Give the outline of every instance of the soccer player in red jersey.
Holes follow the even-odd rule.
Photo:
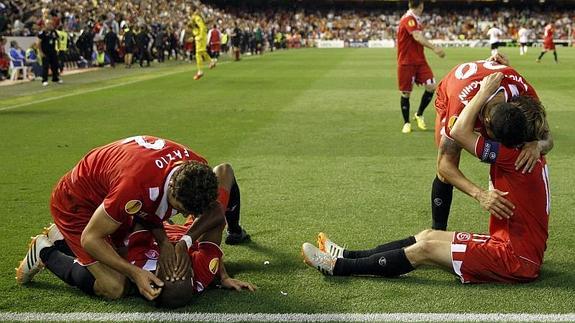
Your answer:
[[[423,47],[431,48],[438,56],[443,58],[445,54],[441,48],[434,45],[423,35],[423,28],[419,17],[423,11],[424,5],[422,0],[409,0],[409,9],[400,20],[397,35],[397,47],[398,77],[399,89],[401,93],[401,109],[404,121],[402,133],[411,133],[411,125],[409,117],[410,109],[410,96],[414,83],[419,85],[424,84],[425,90],[421,100],[419,108],[415,116],[418,126],[421,130],[426,130],[426,125],[423,116],[424,111],[431,101],[436,86],[432,71],[426,60]]]
[[[387,277],[395,277],[409,272],[422,265],[438,266],[458,275],[463,283],[485,283],[489,282],[512,283],[531,282],[539,276],[547,241],[550,204],[548,171],[545,159],[541,154],[532,172],[523,173],[515,168],[515,161],[522,151],[514,145],[531,140],[536,133],[528,133],[536,128],[530,127],[524,114],[510,103],[500,103],[499,108],[490,110],[489,130],[502,135],[500,139],[507,145],[485,138],[474,131],[475,123],[481,109],[498,88],[503,77],[503,72],[487,75],[481,84],[481,88],[461,114],[451,133],[459,144],[482,161],[490,164],[491,176],[495,190],[503,194],[516,205],[512,216],[500,217],[492,213],[490,219],[489,234],[476,234],[465,232],[448,232],[428,229],[408,238],[391,242],[369,250],[352,251],[344,249],[327,238],[325,234],[320,233],[318,241],[320,249],[306,242],[302,247],[305,262],[325,274],[342,276],[355,275],[371,275]],[[530,100],[533,109],[539,111],[539,120],[544,120],[544,111],[538,100]]]
[[[549,22],[546,26],[544,30],[544,44],[543,49],[540,54],[536,61],[538,63],[540,62],[545,53],[549,51],[553,51],[555,63],[558,63],[558,59],[556,50],[555,45],[553,40],[554,36],[555,29],[553,23]]]
[[[17,270],[17,281],[22,284],[29,282],[45,265],[61,278],[66,277],[68,283],[77,286],[86,292],[114,299],[123,295],[126,277],[133,281],[144,296],[149,299],[156,298],[161,290],[150,285],[162,286],[163,282],[150,273],[130,264],[120,257],[116,251],[135,223],[140,223],[151,229],[161,249],[160,264],[171,279],[181,279],[190,267],[184,241],[175,245],[170,243],[163,228],[163,222],[176,214],[196,214],[197,218],[187,234],[193,242],[206,232],[228,220],[228,229],[243,240],[247,236],[239,225],[239,192],[231,166],[225,164],[212,168],[208,166],[206,160],[186,147],[171,141],[149,136],[135,136],[93,149],[69,172],[56,185],[51,198],[51,212],[55,223],[73,254],[77,257],[75,262],[52,260],[49,253],[42,250],[48,244],[46,235],[40,235],[33,238],[29,251]],[[232,199],[236,205],[233,212],[226,212],[223,207]]]
[[[509,213],[513,205],[504,196],[500,196],[496,192],[482,189],[467,178],[459,168],[459,164],[462,147],[453,140],[450,133],[460,114],[478,91],[480,81],[485,77],[496,72],[502,72],[505,76],[501,82],[500,89],[486,104],[486,109],[506,101],[511,103],[522,111],[527,117],[531,124],[535,122],[533,114],[528,105],[523,104],[527,96],[538,100],[535,90],[519,73],[509,66],[507,58],[499,54],[489,60],[464,63],[457,66],[448,73],[440,83],[437,89],[436,107],[435,138],[438,146],[437,173],[432,185],[431,201],[432,209],[432,229],[446,230],[453,194],[453,186],[477,200],[487,211],[502,216]],[[516,163],[516,167],[524,172],[531,172],[540,155],[548,153],[552,149],[553,143],[546,121],[539,125],[538,141],[529,142],[524,145]],[[476,130],[489,137],[481,120],[476,121]]]

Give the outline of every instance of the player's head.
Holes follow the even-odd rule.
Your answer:
[[[188,305],[192,301],[193,297],[193,280],[191,272],[186,275],[186,279],[182,280],[170,281],[164,281],[164,285],[161,292],[159,296],[154,300],[157,307],[168,308],[177,308]]]
[[[410,9],[418,9],[422,11],[423,10],[424,2],[423,0],[409,0],[408,3],[409,10]]]
[[[218,193],[218,179],[210,166],[194,161],[189,161],[184,163],[176,170],[171,179],[168,188],[168,198],[172,207],[186,215],[192,214],[199,215],[203,213],[210,205],[216,201]]]
[[[542,140],[547,138],[549,130],[546,118],[546,113],[544,108],[540,101],[530,96],[516,96],[508,102],[519,109],[526,117],[526,141]]]
[[[484,124],[488,134],[491,138],[500,142],[507,147],[516,147],[522,144],[526,141],[526,125],[527,123],[525,115],[521,111],[511,104],[507,102],[503,102],[492,106],[493,107],[487,110],[484,116]]]

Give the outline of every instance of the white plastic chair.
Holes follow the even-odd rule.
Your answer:
[[[13,81],[17,80],[18,72],[21,71],[22,71],[23,79],[26,80],[27,78],[27,71],[28,67],[26,66],[25,65],[23,61],[22,62],[22,66],[14,66],[14,61],[13,57],[9,56],[10,58],[10,65],[11,75],[10,80]]]

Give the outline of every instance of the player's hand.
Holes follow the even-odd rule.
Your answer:
[[[443,49],[440,47],[436,47],[438,46],[434,47],[433,52],[441,58],[444,58],[445,57],[445,53]]]
[[[500,85],[503,78],[503,73],[499,72],[497,72],[489,75],[483,78],[483,79],[480,83],[480,91],[484,95],[489,95],[489,96],[493,94],[498,90]]]
[[[177,269],[178,269],[175,249],[173,244],[167,241],[160,245],[160,256],[158,261],[159,263],[159,267],[162,268],[162,273],[164,277],[160,277],[167,281],[174,281]]]
[[[515,207],[511,202],[504,197],[509,193],[507,192],[503,192],[494,188],[493,190],[482,191],[478,196],[478,200],[483,208],[488,211],[494,216],[499,219],[509,219],[513,214],[513,210]]]
[[[186,277],[187,273],[191,272],[191,263],[186,242],[184,241],[179,241],[175,247],[175,252],[176,258],[177,268],[175,272],[175,276],[174,276],[176,280],[180,279],[183,280],[190,277]]]
[[[541,154],[541,150],[537,141],[533,141],[525,144],[524,145],[515,163],[515,169],[518,170],[522,168],[522,173],[524,174],[527,172],[531,173],[534,167],[539,159]]]
[[[496,53],[489,58],[488,61],[491,61],[499,63],[499,64],[509,66],[509,60],[507,56],[501,53]]]
[[[160,279],[150,272],[137,267],[136,270],[131,276],[131,278],[138,288],[141,295],[147,299],[152,300],[158,297],[164,284]]]
[[[254,292],[257,288],[256,286],[248,282],[246,282],[228,277],[227,277],[221,280],[221,286],[228,289],[234,289],[238,291],[240,291],[244,289],[248,289],[249,291]]]

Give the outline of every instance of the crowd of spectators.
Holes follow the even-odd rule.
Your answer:
[[[47,18],[68,35],[67,55],[61,58],[89,64],[104,65],[123,60],[124,34],[129,30],[133,33],[136,58],[147,63],[154,59],[163,60],[166,52],[171,56],[189,57],[192,52],[185,53],[185,42],[190,37],[187,33],[186,26],[192,11],[199,10],[209,27],[217,26],[224,36],[224,40],[231,43],[231,36],[236,28],[242,31],[239,42],[242,52],[257,52],[256,43],[263,42],[267,50],[283,48],[314,46],[316,40],[342,40],[349,43],[373,40],[394,39],[398,23],[405,10],[367,9],[348,10],[308,9],[283,7],[254,9],[212,5],[196,0],[93,0],[87,1],[65,0],[0,0],[0,36],[36,36],[44,27]],[[423,13],[422,19],[427,37],[439,40],[471,40],[486,39],[485,31],[494,25],[504,31],[506,39],[515,39],[519,28],[523,26],[532,30],[533,38],[542,38],[545,23],[552,22],[556,25],[555,38],[565,40],[572,37],[572,27],[575,11],[544,11],[537,9],[503,9],[495,10],[491,8],[451,10],[429,8]],[[223,44],[224,49],[230,48],[229,44]]]

